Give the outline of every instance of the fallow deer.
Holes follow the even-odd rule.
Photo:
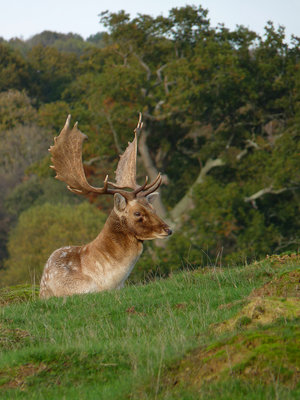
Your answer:
[[[87,245],[63,247],[53,252],[45,265],[40,285],[40,297],[45,298],[102,291],[122,287],[140,256],[143,249],[143,241],[170,236],[172,232],[168,225],[157,216],[151,203],[162,180],[160,173],[150,185],[147,176],[144,184],[140,187],[136,182],[136,169],[137,137],[142,128],[141,115],[134,133],[136,133],[133,141],[128,143],[128,147],[120,158],[116,172],[116,183],[111,183],[106,175],[102,189],[94,187],[87,182],[82,163],[82,144],[87,137],[79,130],[76,122],[71,130],[70,125],[70,114],[59,136],[54,139],[54,145],[49,148],[51,155],[52,167],[56,172],[56,178],[66,183],[69,190],[78,194],[95,193],[99,195],[107,194],[114,196],[114,207],[98,236]]]

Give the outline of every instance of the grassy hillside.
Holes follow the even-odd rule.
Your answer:
[[[38,300],[36,289],[23,286],[0,291],[0,399],[183,399],[284,399],[296,399],[300,396],[299,376],[300,354],[299,304],[300,288],[300,258],[295,255],[285,256],[274,256],[253,265],[233,268],[214,268],[180,273],[167,280],[159,280],[144,286],[129,286],[123,290],[42,301]]]

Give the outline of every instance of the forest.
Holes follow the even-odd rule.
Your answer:
[[[133,18],[123,11],[117,13],[103,12],[98,17],[107,30],[85,39],[74,33],[65,34],[45,31],[26,40],[16,39],[0,40],[0,286],[22,283],[38,283],[45,262],[54,249],[69,244],[83,244],[94,238],[100,230],[112,206],[112,200],[103,196],[77,196],[69,192],[64,184],[54,179],[48,149],[64,125],[67,115],[72,113],[72,119],[89,138],[83,149],[84,168],[90,183],[100,187],[106,174],[113,179],[118,159],[132,138],[140,111],[143,115],[144,127],[139,141],[138,178],[142,183],[145,175],[152,179],[161,171],[164,179],[156,205],[157,212],[169,222],[175,233],[164,243],[147,243],[143,254],[130,279],[135,283],[157,275],[166,276],[179,269],[203,267],[209,265],[234,265],[260,259],[268,255],[299,250],[300,168],[300,37],[286,38],[284,26],[275,27],[271,21],[267,22],[262,36],[242,26],[230,31],[225,25],[211,26],[208,11],[199,5],[171,9],[167,17],[140,14]]]

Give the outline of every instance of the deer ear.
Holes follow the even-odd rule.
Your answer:
[[[150,194],[146,197],[149,203],[152,204],[153,204],[153,203],[159,194],[158,192],[154,192]]]
[[[117,211],[124,211],[124,210],[126,207],[127,203],[125,197],[124,197],[120,194],[119,193],[115,193],[114,196],[114,207],[115,207]]]

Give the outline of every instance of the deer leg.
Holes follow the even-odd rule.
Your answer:
[[[67,296],[75,294],[86,293],[90,293],[94,292],[99,291],[98,287],[91,277],[83,274],[71,274],[67,276],[59,276],[61,277],[56,276],[51,282],[48,282],[47,287],[42,291],[41,297],[46,298],[53,296],[59,297],[63,296]]]

